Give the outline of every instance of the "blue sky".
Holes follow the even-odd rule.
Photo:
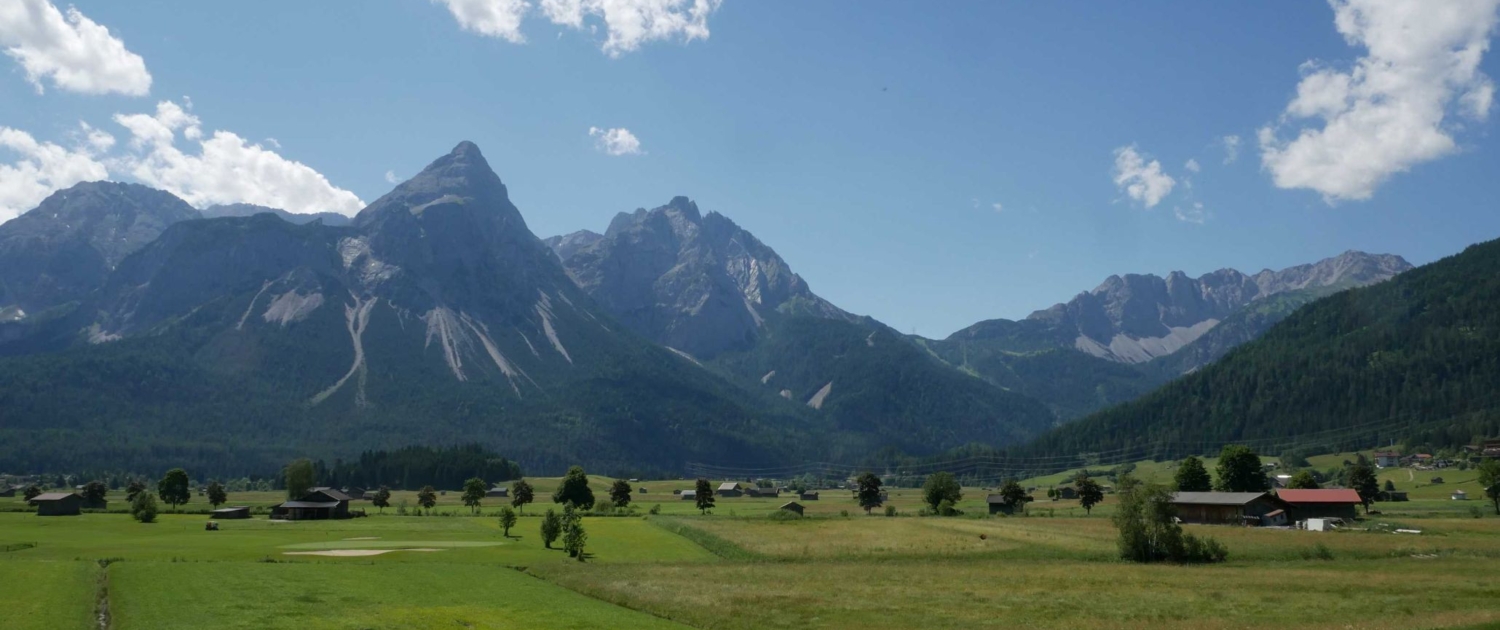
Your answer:
[[[538,236],[605,227],[615,212],[660,205],[679,194],[726,215],[775,248],[823,296],[845,308],[927,336],[942,336],[981,319],[1020,317],[1091,288],[1111,274],[1279,268],[1358,249],[1428,262],[1500,235],[1500,158],[1494,142],[1492,41],[1496,0],[1422,3],[1426,13],[1412,15],[1411,3],[993,2],[803,2],[707,0],[702,34],[669,28],[626,49],[601,50],[626,27],[584,4],[581,29],[549,19],[533,6],[515,29],[463,28],[447,4],[422,1],[205,3],[77,0],[72,6],[143,61],[150,87],[128,64],[107,67],[116,81],[89,85],[0,57],[0,127],[85,156],[115,179],[180,186],[190,201],[287,199],[307,206],[371,202],[390,188],[386,175],[409,176],[462,139],[478,143]],[[227,181],[190,162],[217,129],[235,134],[228,153],[289,174],[260,181]],[[198,122],[181,124],[163,154],[115,115],[154,114],[168,100]],[[29,200],[25,165],[44,159],[0,142],[0,199]],[[639,151],[615,156],[591,129],[628,129]],[[17,26],[0,24],[0,46],[39,45]],[[89,150],[80,121],[115,138]],[[1122,159],[1139,157],[1130,179],[1118,184]],[[1224,137],[1239,136],[1237,158],[1229,162]],[[498,0],[453,0],[481,8]],[[1304,129],[1323,135],[1297,145]]]

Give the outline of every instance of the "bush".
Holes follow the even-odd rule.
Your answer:
[[[849,517],[850,515],[849,511],[847,510],[841,510],[840,512],[840,516],[845,517]]]
[[[776,521],[793,521],[803,518],[801,514],[788,510],[782,510],[778,509],[771,513],[768,517],[769,520]]]
[[[937,508],[937,514],[943,516],[954,516],[963,515],[962,511],[957,510],[952,500],[945,499],[940,502]]]
[[[139,522],[144,523],[153,523],[158,513],[156,502],[153,496],[147,492],[140,492],[131,503],[131,513],[133,518]]]
[[[649,514],[656,515],[660,514],[661,508],[661,504],[654,504],[649,510]]]
[[[1334,553],[1324,544],[1320,542],[1311,547],[1301,549],[1300,554],[1303,560],[1322,560],[1329,561],[1334,560]]]
[[[1213,538],[1205,537],[1201,539],[1191,534],[1183,534],[1181,551],[1175,561],[1183,563],[1216,563],[1225,561],[1228,554],[1227,548]]]
[[[897,508],[893,505],[886,505],[884,508],[884,512],[885,516],[890,517],[897,516]]]

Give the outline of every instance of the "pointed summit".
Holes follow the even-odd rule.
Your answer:
[[[497,211],[506,222],[521,222],[519,211],[509,202],[507,189],[485,159],[477,145],[469,141],[462,141],[447,154],[436,159],[420,172],[362,210],[355,219],[356,225],[365,226],[384,221],[383,217],[392,213],[406,212],[412,215],[419,215],[430,206],[455,204],[470,208]]]

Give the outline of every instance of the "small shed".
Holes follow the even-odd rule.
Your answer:
[[[372,500],[373,496],[367,496],[367,490],[361,487],[353,486],[344,489],[344,493],[349,496],[353,500]]]
[[[509,498],[509,492],[508,488],[500,487],[494,487],[486,492],[486,498]]]
[[[782,505],[779,509],[784,511],[793,512],[800,516],[804,514],[804,506],[794,501]]]
[[[738,483],[732,482],[724,482],[718,488],[716,494],[721,497],[738,497],[743,496],[743,494]]]
[[[779,498],[779,491],[774,488],[751,488],[746,491],[748,496],[762,498]]]
[[[0,497],[15,497],[20,492],[24,491],[25,486],[8,485],[10,486],[6,486],[0,487]]]
[[[1285,509],[1287,505],[1273,495],[1262,492],[1179,492],[1174,494],[1172,501],[1178,512],[1178,519],[1185,523],[1210,524],[1241,524],[1247,522],[1264,522],[1263,517],[1274,511]]]
[[[1451,495],[1451,500],[1467,500],[1468,498],[1466,492],[1463,490],[1455,490]]]
[[[1261,517],[1261,526],[1282,527],[1288,525],[1288,513],[1283,509],[1277,509],[1267,513]]]
[[[211,510],[209,519],[225,520],[242,519],[250,519],[250,508],[247,506],[233,506]]]
[[[31,500],[31,504],[37,506],[37,516],[60,516],[79,515],[83,506],[83,497],[73,493],[46,493],[37,496]]]
[[[1002,514],[1011,515],[1015,513],[1017,505],[1008,501],[1002,494],[989,494],[986,498],[990,515]]]
[[[1064,486],[1056,488],[1055,495],[1059,500],[1073,500],[1078,498],[1076,489],[1072,486]]]
[[[804,492],[799,494],[799,499],[803,501],[815,501],[819,500],[819,492]]]
[[[682,500],[696,500],[696,490],[685,490],[680,492],[680,496]]]
[[[1341,489],[1286,489],[1278,491],[1277,497],[1289,506],[1289,510],[1292,520],[1303,520],[1311,518],[1336,518],[1352,520],[1357,516],[1356,508],[1364,503],[1354,489],[1343,488]]]

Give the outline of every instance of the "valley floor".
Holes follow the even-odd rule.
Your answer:
[[[18,511],[0,513],[0,627],[7,628],[492,628],[968,628],[1000,625],[1045,628],[1227,628],[1281,626],[1324,628],[1500,627],[1500,517],[1460,513],[1438,498],[1389,505],[1351,531],[1323,533],[1230,527],[1191,527],[1193,533],[1213,536],[1230,548],[1230,562],[1210,567],[1142,566],[1116,561],[1109,499],[1089,517],[1049,502],[1032,503],[1031,517],[980,517],[982,489],[967,489],[963,518],[917,517],[918,490],[894,490],[898,517],[864,516],[845,491],[824,491],[802,520],[782,521],[766,518],[788,499],[720,498],[714,514],[704,516],[669,492],[691,481],[642,482],[661,496],[637,502],[643,511],[660,504],[659,515],[586,518],[589,561],[581,564],[541,545],[537,532],[544,505],[532,505],[508,539],[498,530],[495,499],[473,518],[451,492],[433,517],[382,515],[344,521],[274,523],[262,517],[220,522],[220,532],[203,531],[204,514],[163,514],[157,524],[140,525],[121,512],[50,518]],[[246,493],[231,502],[255,504],[275,496]],[[1421,534],[1392,534],[1397,527],[1421,530]],[[0,509],[20,507],[0,499]]]

